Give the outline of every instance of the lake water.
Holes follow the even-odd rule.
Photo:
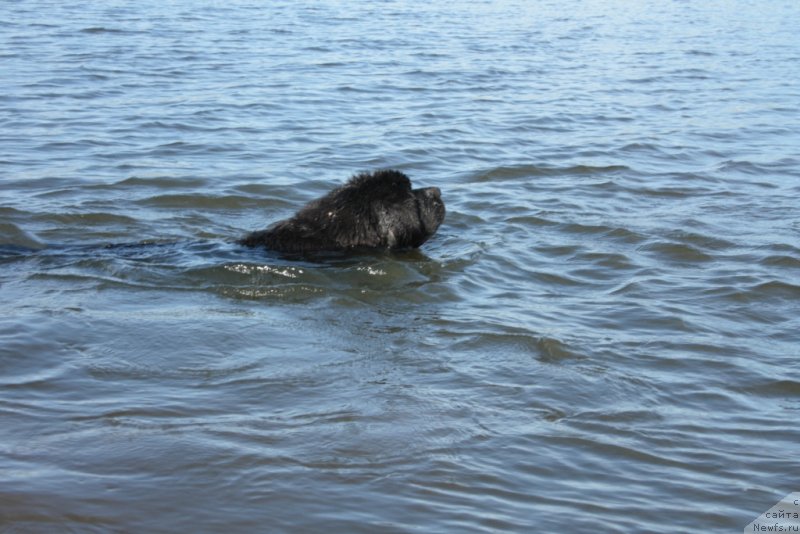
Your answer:
[[[553,1],[157,2],[4,2],[0,13],[0,532],[737,532],[790,491],[800,491],[800,8],[795,1]],[[286,216],[361,170],[401,168],[418,187],[440,187],[449,212],[437,235],[419,250],[301,261],[236,246],[235,239]]]

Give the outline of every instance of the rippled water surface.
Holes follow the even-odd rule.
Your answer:
[[[0,12],[0,532],[736,532],[800,484],[800,47],[797,2],[492,1],[488,2],[145,2],[5,2]],[[439,186],[449,212],[437,235],[417,251],[297,260],[238,246],[234,239],[288,215],[359,170],[401,168],[419,186]]]

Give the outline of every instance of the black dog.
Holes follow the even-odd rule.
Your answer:
[[[358,249],[398,249],[419,247],[434,234],[444,219],[445,209],[440,190],[436,187],[412,189],[409,178],[397,170],[382,170],[377,172],[356,174],[346,183],[320,198],[309,203],[291,218],[277,222],[267,229],[249,234],[239,242],[249,247],[261,246],[281,252],[344,251]]]

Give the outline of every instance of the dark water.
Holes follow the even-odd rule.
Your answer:
[[[657,2],[147,2],[4,2],[0,12],[0,532],[737,532],[790,491],[800,491],[800,38],[800,5],[793,1]],[[232,240],[284,216],[362,169],[402,168],[418,186],[440,186],[449,214],[436,237],[419,250],[300,262],[238,247]]]

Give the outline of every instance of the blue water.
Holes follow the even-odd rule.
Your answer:
[[[793,2],[519,2],[230,2],[211,4],[143,1],[83,4],[37,1],[4,3],[0,13],[0,532],[737,532],[789,492],[800,491],[800,112],[800,4]],[[449,213],[438,233],[420,249],[305,261],[239,247],[234,240],[283,218],[360,170],[399,168],[419,187],[439,186]]]

